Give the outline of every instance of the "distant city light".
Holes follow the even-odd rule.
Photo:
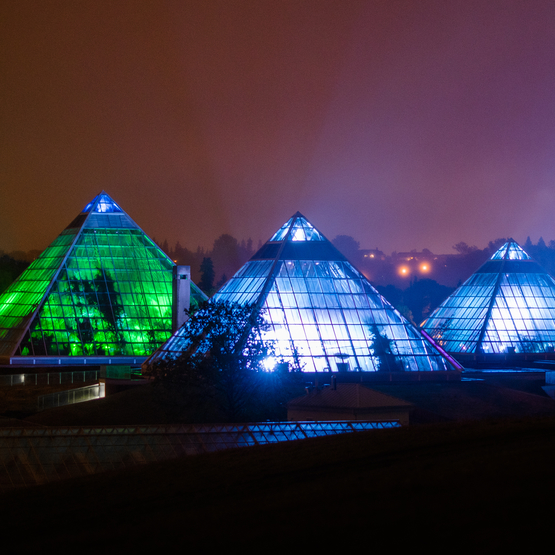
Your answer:
[[[404,266],[403,266],[399,268],[399,273],[404,276],[408,275],[409,274],[409,270],[408,267]]]

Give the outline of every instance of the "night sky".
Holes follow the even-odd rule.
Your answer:
[[[224,232],[241,239],[265,240],[298,209],[330,239],[339,234],[353,235],[364,248],[380,248],[386,252],[428,248],[437,253],[454,253],[451,246],[460,241],[483,248],[492,238],[512,236],[518,241],[555,238],[555,4],[551,1],[472,0],[452,1],[259,0],[41,1],[4,0],[0,5],[0,250],[44,249],[99,191],[106,190],[152,238],[207,248]]]

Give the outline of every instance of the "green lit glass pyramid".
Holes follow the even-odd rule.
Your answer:
[[[513,239],[505,244],[473,275],[437,308],[423,324],[423,329],[449,353],[459,354],[542,353],[552,351],[555,345],[555,280],[533,260]]]
[[[83,362],[92,357],[115,357],[122,361],[148,356],[170,337],[172,325],[172,276],[174,264],[163,252],[107,194],[103,191],[76,217],[58,237],[0,297],[0,362],[23,363],[30,357],[40,357],[43,363],[51,357]],[[202,299],[203,294],[191,282],[191,303]]]
[[[331,243],[300,214],[296,213],[224,286],[212,299],[252,305],[254,311],[262,311],[271,328],[265,334],[265,339],[273,342],[276,350],[276,361],[282,359],[307,372],[354,371],[418,371],[451,370],[458,366],[450,362],[386,301]],[[186,322],[149,360],[147,364],[179,355],[189,344]]]

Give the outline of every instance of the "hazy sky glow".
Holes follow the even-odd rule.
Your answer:
[[[555,239],[555,3],[548,1],[475,0],[448,1],[342,0],[288,1],[142,0],[39,1],[9,0],[0,4],[0,250],[44,248],[100,190],[105,189],[149,235],[191,247],[208,246],[224,232],[241,239],[266,240],[298,209],[330,239],[339,234],[353,235],[365,249],[378,247],[387,252],[426,248],[447,253],[458,240],[484,247],[489,240],[504,236]]]

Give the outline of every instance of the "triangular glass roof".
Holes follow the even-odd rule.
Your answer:
[[[515,241],[511,240],[504,245],[473,275],[435,310],[423,325],[423,329],[448,352],[455,354],[530,353],[552,352],[555,347],[555,281]]]
[[[506,243],[492,255],[491,260],[529,260],[532,258],[513,240],[511,240]]]
[[[163,252],[107,194],[102,191],[84,210],[0,297],[0,357],[76,357],[111,356],[120,357],[146,357],[171,336],[173,298],[172,285],[174,264]],[[191,304],[197,304],[206,298],[191,281]]]
[[[263,337],[274,343],[276,358],[267,362],[270,369],[282,358],[293,368],[314,372],[341,371],[415,371],[450,370],[455,367],[380,295],[360,272],[354,268],[320,232],[298,212],[215,294],[213,300],[236,302],[242,305],[251,304],[254,311],[262,311],[270,326]],[[147,364],[160,359],[177,356],[190,344],[186,324],[148,360]]]
[[[95,212],[98,213],[120,213],[124,211],[103,191],[89,203],[87,205],[83,210],[83,213]]]
[[[308,222],[304,216],[298,212],[293,216],[271,237],[270,242],[275,242],[282,241],[288,238],[288,240],[297,242],[306,241],[325,241],[324,237]]]

